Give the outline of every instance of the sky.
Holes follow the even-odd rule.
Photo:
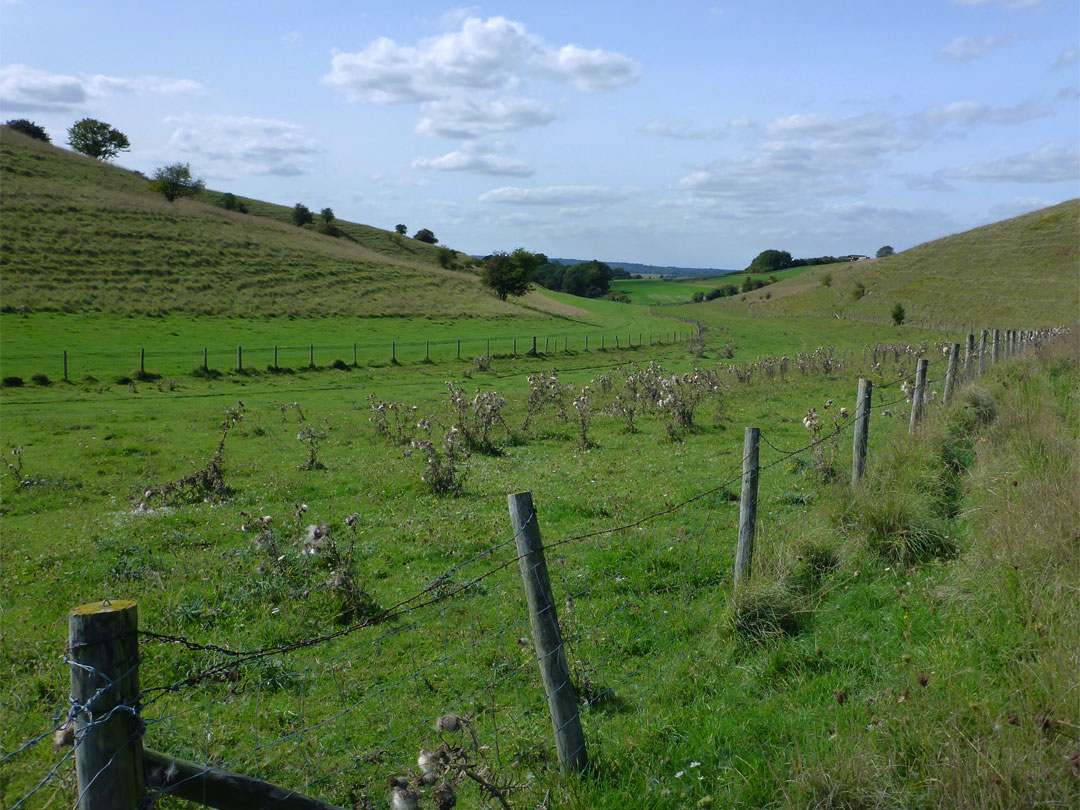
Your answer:
[[[506,2],[463,7],[432,2],[213,2],[0,0],[0,119],[33,119],[63,147],[71,123],[86,116],[106,121],[128,135],[132,147],[115,162],[148,173],[165,164],[184,162],[213,189],[316,210],[329,206],[341,218],[383,227],[429,228],[446,246],[477,255],[520,247],[558,257],[730,269],[743,268],[763,249],[787,250],[796,256],[868,254],[887,244],[896,250],[1080,196],[1080,5],[1074,0],[757,0],[753,2]]]

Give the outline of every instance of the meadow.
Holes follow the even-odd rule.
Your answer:
[[[628,294],[632,303],[650,305],[684,304],[690,302],[694,294],[699,292],[705,294],[718,287],[733,284],[738,288],[747,278],[768,279],[767,275],[749,275],[742,272],[718,277],[682,280],[666,279],[616,279],[611,282],[611,290]],[[804,266],[780,271],[772,275],[781,280],[797,276],[810,269]]]
[[[448,758],[439,774],[466,807],[625,808],[739,807],[914,808],[1073,806],[1080,800],[1077,696],[1080,556],[1076,442],[1080,432],[1080,352],[1075,331],[1008,359],[960,387],[948,407],[931,403],[915,437],[909,436],[907,395],[916,358],[928,359],[932,402],[942,393],[942,349],[965,333],[871,322],[874,311],[823,306],[819,267],[739,299],[686,305],[594,301],[540,292],[504,304],[481,290],[474,274],[438,267],[433,249],[349,222],[355,241],[334,239],[279,222],[289,209],[251,200],[246,217],[197,200],[169,205],[148,195],[142,177],[3,135],[2,376],[23,379],[0,390],[5,473],[0,484],[0,704],[0,807],[70,806],[77,800],[71,748],[50,746],[68,714],[67,613],[78,604],[132,598],[139,608],[141,709],[146,748],[260,778],[344,807],[386,808],[391,777],[416,778],[431,753]],[[506,496],[532,492],[591,766],[583,775],[560,774],[530,631]],[[753,574],[736,595],[732,579],[744,427],[762,429],[760,492]],[[850,486],[851,421],[858,378],[874,380],[868,474]],[[1067,323],[1076,311],[1014,309],[988,297],[968,313],[981,326],[1023,327]],[[1022,225],[1060,243],[1044,286],[1056,290],[1073,226],[1051,211]],[[938,313],[933,278],[911,315]],[[932,255],[895,265],[897,277],[922,272]],[[975,258],[953,272],[958,287],[974,285]],[[697,332],[701,339],[650,341],[648,335]],[[62,351],[69,351],[69,381],[60,382]],[[426,783],[423,807],[435,806],[435,786]],[[778,299],[791,314],[764,318]],[[933,250],[956,260],[948,239]],[[278,345],[280,374],[267,371]],[[156,806],[185,806],[168,794]]]

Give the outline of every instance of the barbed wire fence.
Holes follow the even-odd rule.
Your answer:
[[[757,429],[749,429],[742,457],[713,476],[713,487],[627,523],[542,543],[541,516],[528,495],[525,517],[514,531],[387,608],[333,631],[248,649],[138,629],[134,602],[104,602],[75,610],[65,662],[72,669],[72,693],[66,713],[0,758],[4,769],[51,740],[61,753],[9,808],[65,804],[74,793],[74,807],[99,807],[97,794],[129,797],[112,806],[141,807],[183,799],[215,807],[316,808],[385,806],[389,790],[397,807],[451,807],[459,795],[507,807],[548,769],[581,770],[603,742],[607,725],[634,723],[671,676],[660,664],[673,645],[690,643],[716,622],[718,594],[732,593],[734,548],[717,540],[742,527],[761,473],[841,438],[866,414],[907,401],[918,414],[928,385],[960,375],[958,343],[943,358],[919,360],[919,384],[896,399],[861,403],[800,447],[786,448],[760,435],[777,457],[758,463]],[[990,364],[1036,345],[1050,333],[999,334]],[[547,592],[540,604],[521,610],[521,587]],[[971,360],[966,378],[977,378],[981,364]],[[537,627],[545,622],[555,631],[544,641]],[[738,511],[730,487],[741,481]],[[928,367],[945,371],[927,381]],[[175,650],[191,658],[180,665]]]

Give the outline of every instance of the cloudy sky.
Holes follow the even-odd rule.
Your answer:
[[[885,243],[900,248],[1080,195],[1078,44],[1080,6],[1073,0],[910,0],[899,2],[770,0],[715,2],[506,2],[462,8],[420,0],[409,2],[84,2],[0,0],[0,115],[41,123],[61,146],[71,123],[82,116],[103,119],[128,134],[133,148],[117,162],[147,172],[167,162],[185,161],[212,187],[290,205],[331,206],[340,217],[385,227],[431,228],[446,245],[477,254],[521,246],[556,256],[737,269],[768,247],[803,255],[870,253]]]

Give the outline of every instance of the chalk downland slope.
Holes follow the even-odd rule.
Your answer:
[[[799,276],[748,294],[744,303],[737,298],[721,300],[705,305],[745,310],[749,304],[754,314],[775,316],[796,315],[833,316],[887,320],[896,303],[903,304],[908,320],[959,327],[964,325],[1049,326],[1075,322],[1080,304],[1080,200],[1071,200],[1052,207],[926,243],[883,259],[816,267]],[[826,274],[832,274],[829,286],[822,284]]]
[[[501,302],[479,284],[476,275],[438,267],[435,247],[368,226],[338,220],[345,239],[326,236],[288,223],[289,208],[246,199],[250,214],[241,214],[210,204],[222,195],[206,191],[201,198],[169,202],[150,190],[144,176],[3,129],[0,135],[3,222],[0,261],[0,296],[6,312],[45,311],[257,316],[282,315],[302,317],[332,315],[474,317],[533,317],[559,306],[533,294],[526,303]]]

